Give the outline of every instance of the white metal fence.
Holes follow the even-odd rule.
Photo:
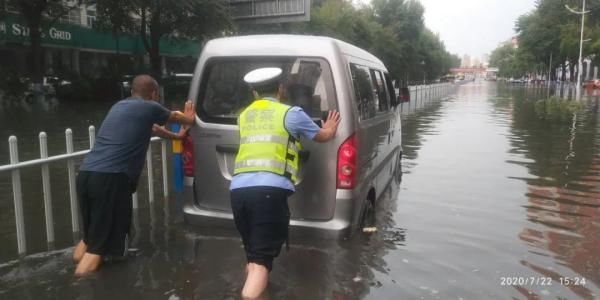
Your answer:
[[[10,164],[0,166],[0,172],[11,172],[12,178],[12,186],[17,240],[18,254],[23,255],[27,253],[25,224],[24,220],[23,201],[20,171],[24,168],[37,166],[41,167],[42,184],[45,212],[46,237],[48,243],[54,243],[55,237],[52,204],[52,194],[51,190],[49,164],[53,162],[65,161],[67,165],[72,230],[75,234],[80,231],[78,202],[75,181],[76,174],[75,165],[75,159],[85,156],[89,152],[95,141],[95,126],[89,126],[89,143],[90,149],[74,152],[73,141],[73,134],[71,129],[66,129],[65,134],[67,150],[65,154],[48,157],[47,136],[45,132],[39,133],[40,151],[40,158],[23,162],[19,162],[18,140],[16,136],[9,136]],[[151,143],[161,142],[161,151],[163,183],[163,193],[166,198],[169,194],[167,164],[167,141],[157,137],[153,137]],[[150,204],[154,201],[152,147],[149,147],[146,158],[146,163]],[[133,209],[138,208],[138,197],[137,192],[133,194]]]
[[[410,100],[406,102],[401,102],[399,106],[402,115],[413,113],[417,110],[423,108],[429,104],[443,99],[449,95],[454,93],[459,84],[447,83],[436,83],[436,84],[412,86],[408,87],[410,95]]]

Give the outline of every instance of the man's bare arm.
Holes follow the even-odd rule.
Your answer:
[[[168,121],[176,122],[182,124],[189,125],[193,125],[195,120],[195,115],[194,106],[191,101],[192,100],[187,100],[184,107],[184,111],[183,113],[179,111],[171,111]]]
[[[340,117],[339,112],[335,111],[329,111],[328,118],[324,121],[322,121],[322,126],[318,133],[313,138],[314,141],[323,143],[328,141],[334,138],[340,121]]]
[[[153,135],[163,138],[167,139],[180,140],[184,138],[185,138],[185,128],[182,126],[180,130],[177,134],[168,130],[163,127],[156,124],[154,124],[152,129],[153,133]]]

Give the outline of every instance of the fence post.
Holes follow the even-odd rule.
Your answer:
[[[168,176],[167,155],[167,142],[164,138],[161,141],[161,153],[162,165],[163,185],[163,194],[165,198],[169,196]]]
[[[133,203],[132,207],[133,209],[137,209],[139,208],[138,195],[137,190],[134,194],[133,192],[132,199]]]
[[[418,103],[419,97],[419,86],[417,86],[419,85],[415,86],[415,107]]]
[[[79,218],[77,198],[75,182],[75,164],[73,159],[69,159],[67,163],[68,172],[69,190],[71,208],[72,230],[73,233],[79,232]],[[73,140],[73,136],[72,131],[69,127],[65,132],[67,153],[74,153]]]
[[[150,144],[148,148],[146,157],[148,186],[149,198],[149,202],[152,203],[154,202],[154,193],[153,176],[152,155],[152,145]]]
[[[19,169],[12,170],[12,181],[13,195],[15,214],[15,218],[17,233],[17,238],[18,254],[23,256],[26,252],[26,246],[25,229],[23,209],[22,196],[20,173]],[[18,153],[18,139],[14,136],[10,136],[9,139],[10,164],[16,164],[19,162]]]
[[[47,237],[47,241],[49,244],[54,243],[55,239],[54,234],[53,213],[52,202],[51,189],[49,167],[47,163],[46,163],[41,166],[42,173],[43,191],[45,211],[46,231]],[[40,157],[43,159],[48,157],[47,140],[47,134],[44,132],[40,132],[39,136],[40,148]]]
[[[89,137],[90,150],[92,149],[95,142],[95,127],[92,125],[88,127]]]

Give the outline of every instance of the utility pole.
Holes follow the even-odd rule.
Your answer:
[[[572,9],[567,5],[564,6],[570,11],[570,12],[581,15],[581,23],[580,44],[579,57],[577,75],[576,98],[580,100],[581,92],[581,81],[583,65],[582,56],[582,51],[584,30],[585,14],[591,12],[585,10],[586,2],[586,0],[583,0],[583,6],[582,11],[576,11]]]
[[[553,54],[551,51],[550,62],[548,68],[548,75],[547,79],[548,83],[547,86],[548,91],[547,94],[548,95],[547,98],[551,97],[550,96],[551,82],[552,64]]]

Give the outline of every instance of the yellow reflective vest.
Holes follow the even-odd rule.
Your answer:
[[[284,122],[285,117],[290,106],[273,101],[261,99],[255,101],[241,113],[238,120],[240,131],[240,147],[235,162],[234,174],[238,174],[248,172],[257,172],[262,171],[274,173],[285,177],[291,180],[295,184],[297,180],[300,143],[285,129]]]

